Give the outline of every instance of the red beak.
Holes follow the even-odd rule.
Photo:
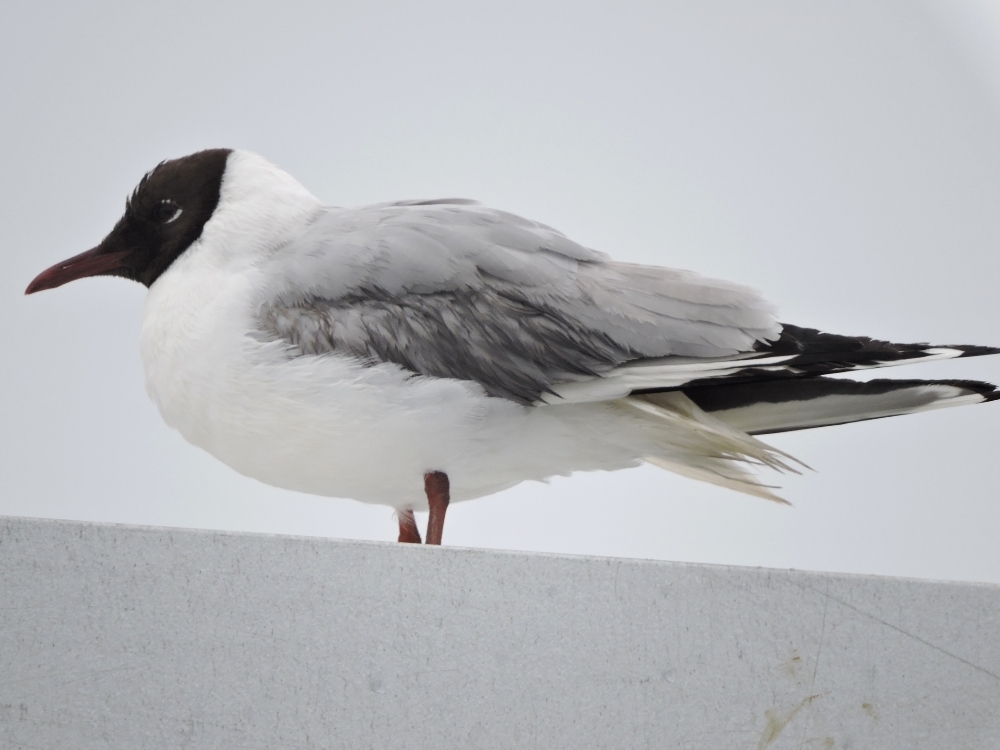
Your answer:
[[[130,251],[106,252],[102,245],[61,262],[47,269],[38,275],[27,287],[25,295],[58,287],[74,280],[90,276],[101,275],[122,267],[124,258],[128,255]]]

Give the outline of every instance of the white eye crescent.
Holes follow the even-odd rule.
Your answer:
[[[154,219],[162,224],[169,224],[176,220],[183,213],[183,209],[171,200],[166,199],[159,202],[155,207],[153,211]]]

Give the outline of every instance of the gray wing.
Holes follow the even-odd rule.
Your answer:
[[[467,380],[479,383],[488,394],[530,405],[556,386],[599,376],[627,362],[664,357],[724,357],[751,350],[757,341],[776,338],[780,329],[771,307],[750,289],[683,271],[615,262],[543,225],[465,201],[445,200],[384,204],[355,209],[326,209],[301,239],[274,251],[263,276],[269,281],[259,313],[259,323],[268,335],[286,341],[298,355],[347,354],[369,363],[393,363],[418,375]]]

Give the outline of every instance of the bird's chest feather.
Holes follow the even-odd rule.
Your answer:
[[[151,287],[144,307],[140,331],[140,352],[144,369],[146,389],[167,423],[180,431],[190,441],[202,446],[220,426],[219,421],[238,396],[232,376],[245,348],[250,316],[249,304],[252,279],[245,274],[234,274],[219,265],[186,258],[180,260]]]

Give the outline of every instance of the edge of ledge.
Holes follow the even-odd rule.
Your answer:
[[[464,554],[471,553],[485,556],[494,555],[507,557],[536,558],[595,563],[606,565],[632,565],[743,571],[763,573],[790,574],[860,580],[875,580],[959,586],[1000,590],[1000,584],[988,582],[897,576],[792,568],[780,568],[652,559],[589,555],[496,548],[412,545],[381,541],[247,531],[240,531],[124,523],[116,522],[6,515],[0,514],[0,529],[11,523],[21,522],[64,527],[84,527],[145,533],[178,533],[203,536],[319,543],[384,549],[411,554]]]

